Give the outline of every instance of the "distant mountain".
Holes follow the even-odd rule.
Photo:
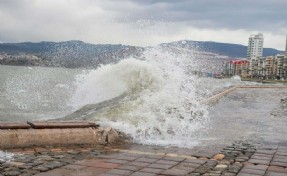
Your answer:
[[[209,52],[227,56],[231,58],[246,58],[247,54],[247,46],[237,44],[223,43],[204,41],[197,41],[184,40],[180,41],[168,43],[160,44],[164,46],[168,46],[179,47],[189,49],[195,49],[199,51]],[[283,52],[272,48],[264,48],[263,51],[263,56],[271,56],[281,53]]]
[[[134,55],[139,55],[144,48],[139,47],[117,44],[119,45],[103,44],[93,44],[85,43],[81,41],[66,41],[64,42],[46,42],[34,43],[30,42],[18,43],[0,43],[0,64],[15,65],[29,65],[52,66],[61,66],[73,68],[76,67],[96,67],[100,64],[105,64],[113,62],[116,62],[121,59]],[[29,62],[25,61],[29,60]]]
[[[7,65],[17,65],[40,66],[47,66],[66,67],[73,68],[80,67],[93,68],[98,66],[101,64],[115,63],[122,59],[133,56],[134,57],[139,57],[146,48],[117,44],[119,45],[109,44],[91,44],[80,41],[67,41],[63,42],[44,42],[34,43],[30,42],[18,43],[0,43],[0,64]],[[181,41],[160,44],[160,46],[164,47],[170,51],[179,53],[184,52],[181,48],[185,49],[185,51],[198,51],[202,54],[197,55],[197,59],[201,59],[204,58],[210,60],[218,61],[223,58],[222,62],[227,59],[241,58],[245,58],[247,54],[247,47],[243,45],[224,43],[194,41],[185,40]],[[264,48],[264,56],[276,55],[282,52],[271,48]]]

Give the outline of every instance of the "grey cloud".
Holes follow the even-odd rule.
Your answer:
[[[276,30],[276,28],[287,28],[287,9],[286,11],[287,1],[281,0],[275,0],[271,1],[263,0],[242,0],[238,1],[234,0],[197,0],[175,1],[155,1],[149,0],[147,1],[132,1],[142,7],[145,7],[138,11],[133,11],[133,19],[153,17],[153,20],[163,20],[177,22],[184,22],[188,24],[203,28],[220,28],[237,29],[260,30]]]
[[[283,0],[195,0],[0,0],[0,19],[1,23],[0,30],[0,41],[7,42],[50,40],[64,40],[77,39],[97,43],[128,43],[132,44],[137,43],[152,43],[155,37],[165,41],[172,40],[167,37],[171,36],[175,39],[183,39],[184,36],[192,36],[184,33],[190,29],[217,31],[224,30],[231,31],[242,30],[247,32],[258,31],[269,33],[276,35],[285,35],[287,28],[287,9],[287,1]],[[165,31],[158,32],[157,28]],[[217,33],[224,38],[224,34]]]

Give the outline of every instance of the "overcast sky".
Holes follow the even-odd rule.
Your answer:
[[[246,45],[250,34],[260,32],[264,33],[264,47],[269,47],[283,50],[285,46],[287,30],[287,0],[157,0],[50,0],[0,0],[0,42],[49,41],[81,40],[83,41],[97,44],[102,43],[109,43],[113,44],[117,43],[144,46],[173,41],[182,40],[213,41],[219,42],[234,43]]]

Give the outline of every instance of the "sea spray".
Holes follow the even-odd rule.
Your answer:
[[[12,160],[14,155],[13,153],[5,152],[0,150],[0,162],[6,162]]]
[[[124,60],[116,64],[103,66],[95,70],[82,75],[78,84],[78,88],[72,101],[77,108],[89,104],[96,104],[116,97],[125,93],[127,95],[116,103],[103,108],[95,113],[89,120],[93,120],[100,124],[114,127],[132,136],[135,142],[146,144],[164,145],[191,146],[196,144],[196,140],[203,131],[198,131],[205,126],[208,121],[208,116],[207,107],[198,103],[199,98],[196,92],[196,82],[198,78],[189,72],[195,64],[192,59],[183,55],[174,54],[161,47],[148,49],[143,55],[141,60],[132,58]]]

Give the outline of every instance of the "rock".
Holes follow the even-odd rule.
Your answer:
[[[118,134],[114,129],[110,128],[106,128],[105,130],[107,134],[107,137],[106,142],[109,144],[113,144],[117,142],[119,138]]]
[[[24,173],[25,173],[33,175],[41,172],[36,170],[31,169],[27,169],[22,171],[24,171]]]
[[[44,166],[50,169],[59,168],[57,167],[61,167],[65,164],[57,162],[51,162],[53,163],[49,163]]]
[[[235,165],[230,165],[228,169],[229,172],[234,173],[238,173],[242,167],[241,165],[237,165],[233,164]]]
[[[48,171],[49,169],[49,168],[42,166],[37,166],[32,169],[42,172]]]
[[[4,173],[4,175],[9,176],[17,176],[21,174],[21,172],[17,171],[8,171]]]
[[[216,168],[220,169],[224,169],[228,167],[227,165],[222,164],[218,164],[217,166],[216,164],[215,170]]]
[[[15,166],[21,166],[25,164],[26,163],[18,162],[10,161],[12,162],[8,162],[8,164]]]
[[[226,156],[223,154],[218,154],[216,155],[211,159],[221,160]]]
[[[20,169],[29,169],[33,167],[30,165],[28,165],[24,164],[26,165],[16,166]]]

